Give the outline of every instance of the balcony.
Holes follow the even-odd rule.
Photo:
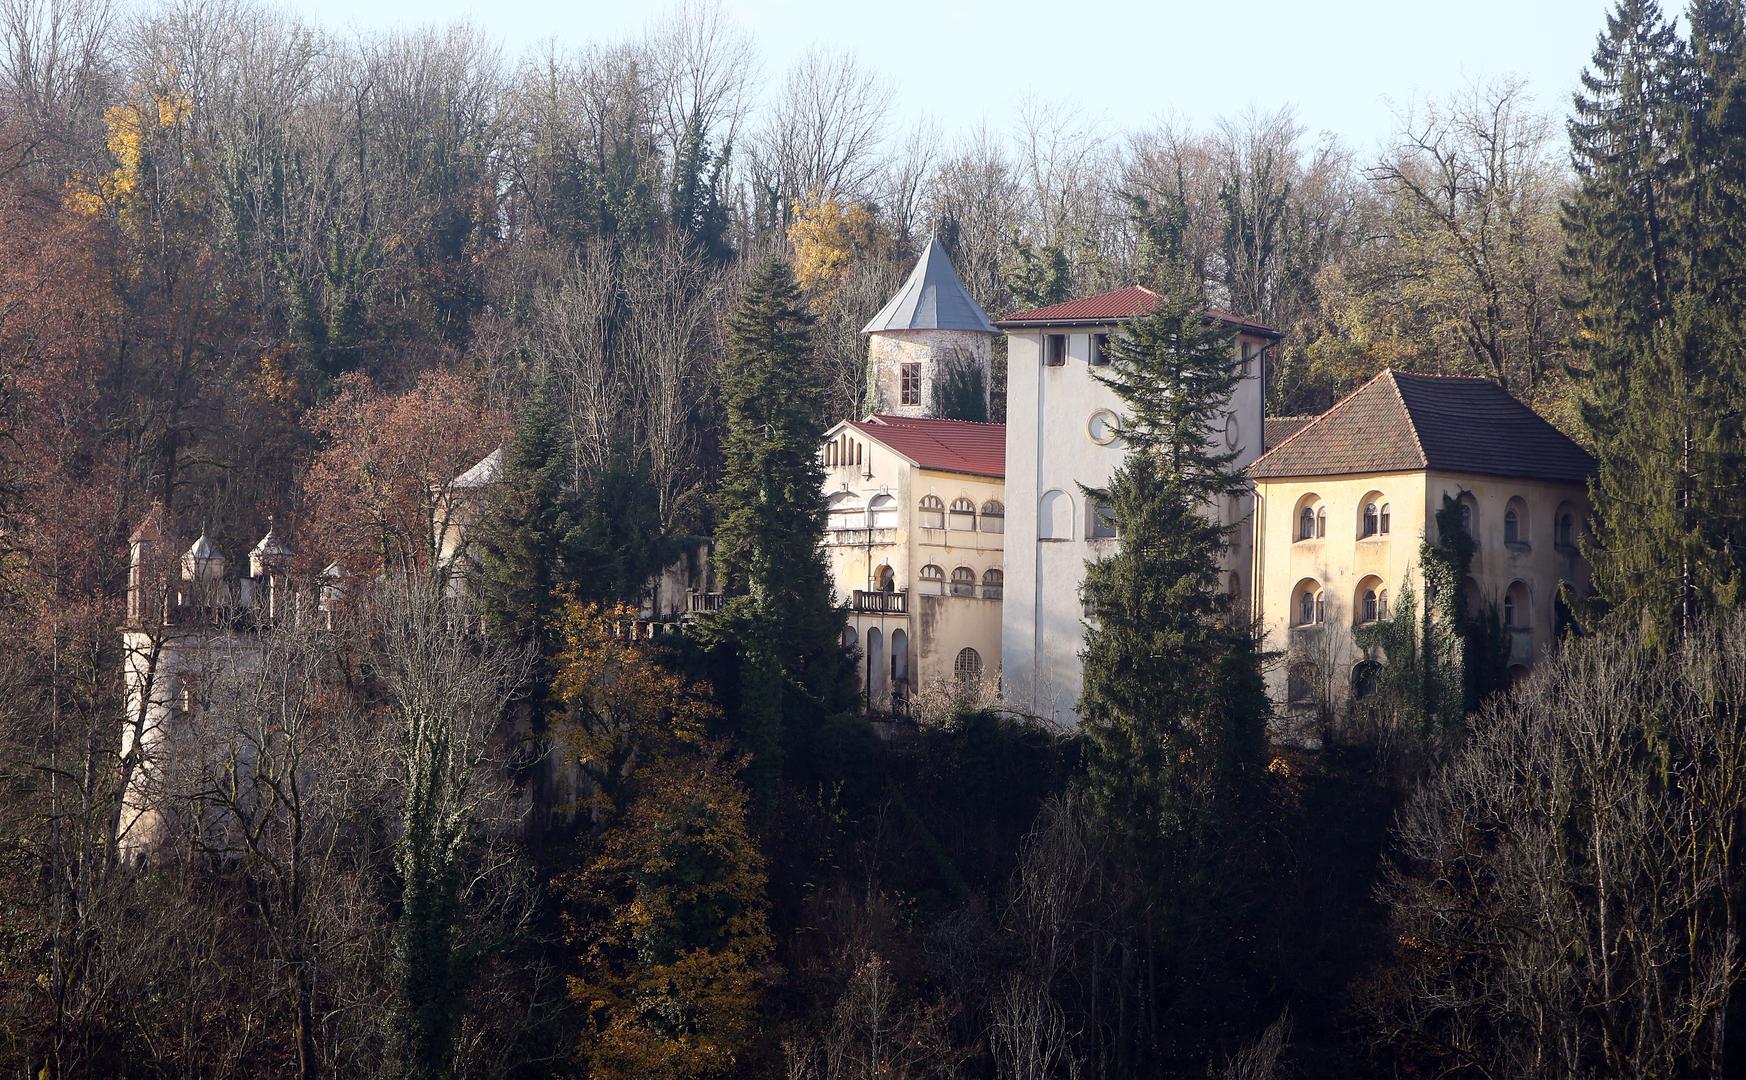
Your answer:
[[[896,527],[882,527],[880,528],[845,529],[832,529],[827,531],[825,541],[827,547],[871,547],[896,543]]]
[[[854,590],[849,607],[852,612],[863,614],[907,615],[908,599],[908,591],[887,592],[879,591]]]
[[[705,592],[693,591],[687,594],[687,612],[693,614],[717,612],[721,610],[724,595],[721,591]]]

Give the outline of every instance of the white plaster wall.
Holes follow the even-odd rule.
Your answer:
[[[1076,724],[1084,627],[1079,591],[1088,561],[1103,554],[1116,541],[1087,539],[1087,503],[1080,486],[1103,487],[1126,452],[1120,441],[1100,446],[1087,430],[1090,419],[1101,409],[1119,414],[1119,399],[1087,363],[1092,333],[1115,331],[1114,326],[1059,328],[1069,336],[1066,364],[1048,368],[1041,363],[1044,328],[1009,333],[1007,407],[1008,573],[1002,632],[1003,693],[1010,705],[1067,726]],[[1261,453],[1263,395],[1260,359],[1252,362],[1231,401],[1238,469]],[[1049,541],[1038,537],[1039,499],[1050,490],[1064,491],[1074,507],[1070,538]],[[1243,597],[1247,595],[1250,560],[1248,528],[1235,528],[1224,572],[1238,574]],[[1240,525],[1249,517],[1250,500],[1245,497],[1232,506],[1213,508],[1227,524]],[[1258,349],[1265,341],[1244,336],[1233,347]],[[1209,436],[1225,443],[1222,425]]]

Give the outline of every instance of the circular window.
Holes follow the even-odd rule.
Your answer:
[[[1109,445],[1117,438],[1118,417],[1112,411],[1105,409],[1095,411],[1088,420],[1087,431],[1089,438],[1098,445]]]
[[[1239,430],[1237,418],[1234,413],[1227,416],[1224,433],[1224,437],[1228,448],[1234,449],[1238,446],[1239,436]]]

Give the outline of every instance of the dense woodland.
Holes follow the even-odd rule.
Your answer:
[[[469,26],[346,37],[248,0],[0,0],[0,799],[0,1068],[17,1077],[301,1075],[875,1078],[1717,1076],[1746,1071],[1740,923],[1746,883],[1746,618],[1735,613],[1746,555],[1746,29],[1734,0],[1694,0],[1676,24],[1650,0],[1618,0],[1572,103],[1534,102],[1507,79],[1404,105],[1381,153],[1306,133],[1287,106],[1135,132],[1106,131],[1070,104],[1026,101],[1012,131],[900,127],[882,74],[850,54],[818,50],[785,72],[762,68],[754,34],[706,2],[672,9],[635,40],[567,44],[514,60]],[[820,433],[865,401],[863,326],[933,234],[993,315],[1142,281],[1169,299],[1111,343],[1131,454],[1106,493],[1124,544],[1090,572],[1083,727],[1055,732],[990,700],[930,699],[885,739],[862,717],[823,562]],[[1430,596],[1404,597],[1362,645],[1384,663],[1374,694],[1326,722],[1322,751],[1269,747],[1265,648],[1216,587],[1220,533],[1196,509],[1242,484],[1194,433],[1234,379],[1226,334],[1198,314],[1211,303],[1285,331],[1268,362],[1270,416],[1319,411],[1384,366],[1492,377],[1593,450],[1600,463],[1586,548],[1596,579],[1558,656],[1507,689],[1459,590],[1470,548],[1454,526],[1425,541]],[[149,782],[170,826],[146,858],[123,859],[123,793],[148,773],[126,746],[122,635],[130,534],[148,515],[185,541],[204,532],[237,564],[272,521],[304,583],[333,561],[356,583],[333,616],[259,629],[251,663],[217,678]],[[708,537],[725,595],[721,610],[654,638],[633,631],[648,576]],[[501,443],[507,458],[459,591],[440,556],[445,484]]]

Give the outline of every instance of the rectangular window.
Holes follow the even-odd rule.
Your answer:
[[[1105,333],[1099,333],[1091,335],[1091,344],[1089,362],[1091,366],[1103,366],[1109,363],[1108,349],[1109,335]]]
[[[922,365],[918,361],[901,364],[900,404],[907,406],[919,406],[921,402]]]
[[[1062,366],[1066,363],[1067,343],[1067,336],[1063,334],[1049,334],[1045,336],[1045,350],[1044,362],[1046,366]]]

